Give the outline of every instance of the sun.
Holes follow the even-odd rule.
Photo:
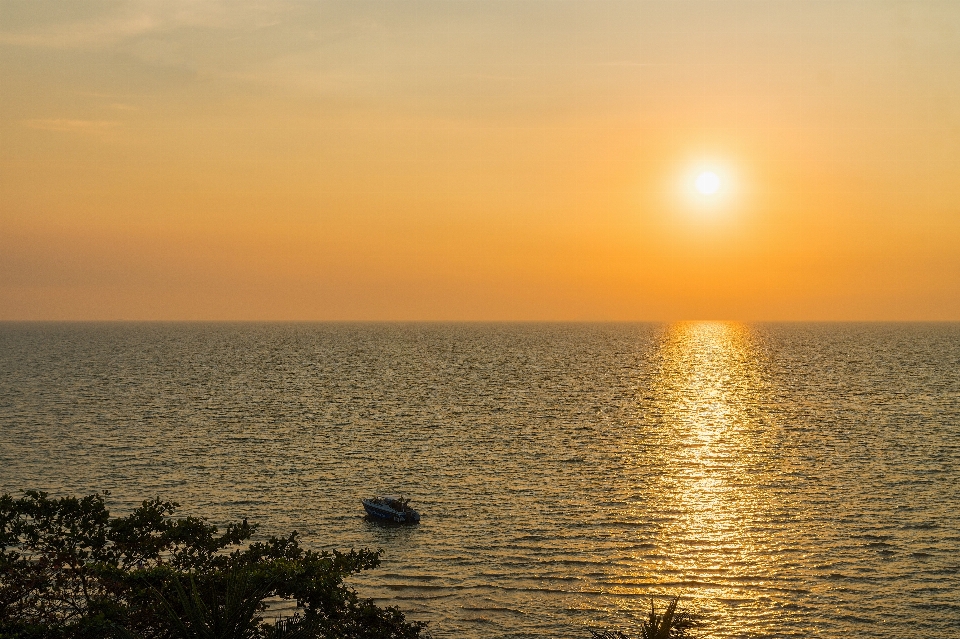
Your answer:
[[[713,195],[719,191],[721,184],[720,177],[715,173],[711,171],[704,171],[698,175],[695,181],[695,187],[700,194],[707,195]]]
[[[664,183],[664,203],[683,215],[692,215],[692,219],[701,220],[728,220],[737,216],[744,206],[744,176],[735,159],[719,153],[682,158],[678,157],[677,162],[671,169],[671,176]]]

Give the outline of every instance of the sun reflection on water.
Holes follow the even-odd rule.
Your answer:
[[[656,572],[664,593],[681,591],[714,620],[713,627],[726,625],[720,618],[732,615],[737,607],[753,600],[766,572],[760,568],[767,554],[763,547],[769,540],[751,526],[759,511],[767,510],[764,498],[751,478],[750,462],[762,422],[756,409],[768,391],[763,380],[761,364],[749,328],[739,323],[713,322],[691,322],[672,325],[663,340],[651,395],[657,399],[656,419],[660,424],[656,444],[663,454],[662,470],[655,485],[663,516],[659,532],[661,556],[646,569]]]

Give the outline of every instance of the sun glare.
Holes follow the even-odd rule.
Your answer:
[[[712,195],[718,192],[721,185],[721,181],[718,175],[711,171],[706,171],[699,174],[695,181],[695,186],[698,192],[704,195]]]
[[[677,163],[670,181],[665,183],[669,190],[666,196],[679,214],[683,216],[692,215],[694,220],[732,220],[741,212],[744,205],[744,183],[742,173],[737,170],[734,160],[719,154],[697,158],[688,158]]]

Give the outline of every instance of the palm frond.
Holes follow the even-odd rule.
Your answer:
[[[645,621],[641,621],[639,631],[639,639],[690,639],[692,628],[697,625],[695,618],[687,611],[678,609],[680,599],[679,595],[672,599],[662,613],[658,613],[653,598],[650,602],[650,611]],[[610,630],[592,630],[593,639],[630,639],[628,635],[620,631]]]

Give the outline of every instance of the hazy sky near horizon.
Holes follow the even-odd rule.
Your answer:
[[[0,319],[597,320],[720,319],[771,320],[960,319],[960,2],[862,0],[581,0],[370,2],[205,0],[48,2],[0,0]],[[698,194],[694,179],[705,170],[721,178],[717,194]]]

